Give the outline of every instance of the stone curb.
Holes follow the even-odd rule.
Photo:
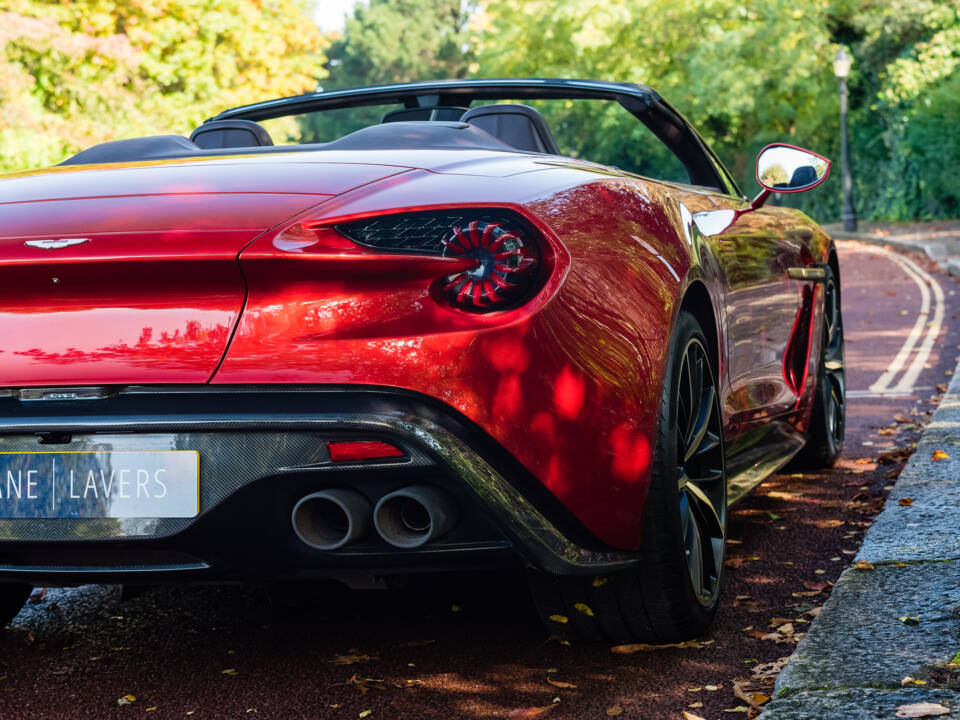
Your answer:
[[[926,701],[939,702],[955,709],[947,718],[960,719],[960,689],[901,688],[904,676],[929,681],[931,669],[948,663],[960,650],[960,363],[948,389],[890,495],[883,510],[868,531],[856,559],[874,565],[873,569],[847,568],[839,578],[830,597],[776,681],[775,698],[760,715],[758,720],[798,720],[802,718],[893,718],[897,705]],[[948,453],[947,459],[933,460],[936,449]],[[900,498],[912,498],[910,505],[900,505]],[[917,624],[899,618],[920,618]]]

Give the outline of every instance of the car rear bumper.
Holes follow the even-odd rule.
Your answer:
[[[457,412],[430,398],[384,388],[304,387],[238,387],[227,390],[205,387],[129,387],[109,390],[96,399],[44,399],[44,393],[33,392],[34,401],[15,396],[0,399],[0,451],[101,449],[161,438],[167,445],[200,452],[200,513],[194,518],[32,518],[0,519],[0,579],[49,584],[183,580],[216,580],[394,574],[523,565],[559,574],[611,572],[634,564],[638,555],[606,547],[581,526],[570,512],[499,445]],[[291,526],[291,508],[306,494],[333,487],[354,489],[372,502],[400,487],[424,483],[445,489],[458,507],[459,523],[445,536],[414,550],[394,548],[373,532],[337,550],[316,550],[299,539]],[[331,460],[325,443],[338,440],[384,440],[404,450],[403,458],[342,463]]]

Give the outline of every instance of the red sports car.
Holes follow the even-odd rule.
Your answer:
[[[90,148],[51,169],[0,178],[0,615],[10,620],[33,585],[404,575],[505,567],[527,568],[534,598],[550,631],[586,640],[672,641],[704,633],[715,612],[723,571],[727,507],[788,461],[828,466],[841,450],[844,426],[843,341],[837,259],[831,239],[800,211],[764,203],[771,194],[808,190],[827,178],[829,160],[781,143],[758,155],[759,195],[750,202],[693,128],[652,89],[641,85],[569,80],[460,80],[311,93],[227,110],[191,134],[116,141]]]

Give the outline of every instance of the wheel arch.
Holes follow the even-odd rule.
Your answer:
[[[695,280],[687,287],[680,305],[679,311],[687,310],[694,316],[703,330],[706,336],[718,381],[722,377],[721,368],[720,342],[716,315],[713,300],[705,284],[699,280]]]

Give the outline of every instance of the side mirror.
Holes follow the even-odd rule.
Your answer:
[[[831,164],[827,158],[807,150],[782,143],[775,143],[764,148],[757,157],[756,178],[763,190],[751,204],[751,209],[757,209],[765,203],[771,192],[790,193],[806,191],[820,184],[828,177]]]

